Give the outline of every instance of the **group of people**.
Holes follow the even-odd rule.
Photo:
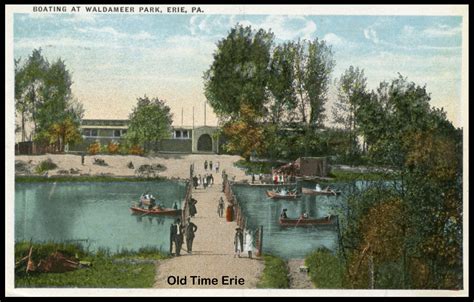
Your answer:
[[[272,177],[274,185],[282,184],[293,183],[297,180],[293,174],[281,173],[274,173]]]
[[[192,247],[195,236],[197,230],[197,226],[192,222],[190,217],[187,217],[187,225],[184,225],[178,217],[175,221],[170,227],[170,254],[173,255],[173,244],[175,248],[175,255],[180,257],[183,242],[185,236],[186,240],[186,249],[189,254],[192,254]]]
[[[214,178],[212,174],[210,173],[208,174],[206,174],[202,177],[199,173],[199,176],[194,175],[193,178],[193,185],[195,189],[202,185],[204,189],[214,184]]]
[[[249,231],[247,229],[244,234],[243,228],[237,227],[236,232],[234,236],[234,258],[237,257],[241,258],[241,254],[242,252],[247,251],[249,259],[250,258],[252,258],[252,252],[254,248],[252,240],[252,237]]]
[[[281,211],[280,218],[285,219],[289,218],[288,217],[286,211],[287,213],[287,209],[285,208]],[[300,215],[299,219],[305,219],[309,218],[309,217],[307,213],[308,212],[304,212]]]
[[[282,196],[292,195],[297,194],[297,190],[296,188],[292,189],[282,188],[281,189],[278,188],[274,191],[277,193]]]
[[[209,162],[206,160],[205,159],[204,166],[205,171],[208,171],[208,168],[211,173],[215,168],[215,172],[218,173],[220,164],[220,162],[215,163],[215,166],[212,161],[209,161]]]
[[[147,207],[149,211],[155,208],[162,208],[161,204],[158,201],[157,203],[155,197],[147,192],[145,192],[140,197],[138,206],[139,208],[143,208]]]

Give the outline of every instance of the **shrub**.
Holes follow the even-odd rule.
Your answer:
[[[90,155],[94,155],[99,153],[101,151],[101,147],[99,142],[95,142],[91,144],[90,144],[88,148],[88,152]]]
[[[305,260],[305,265],[308,267],[311,280],[316,288],[344,288],[344,268],[343,264],[336,255],[334,255],[327,249],[323,248],[315,251],[308,255]]]
[[[118,143],[110,142],[109,142],[107,146],[107,149],[108,153],[113,154],[117,154],[119,150],[119,145]]]
[[[141,146],[137,145],[134,145],[129,148],[129,153],[133,155],[142,155],[144,154],[144,150]]]
[[[270,255],[264,255],[265,267],[263,271],[262,275],[257,285],[257,288],[289,288],[289,284],[288,269],[285,261],[278,257]]]
[[[36,172],[40,174],[46,171],[55,169],[57,166],[49,157],[48,159],[40,162],[35,168]]]

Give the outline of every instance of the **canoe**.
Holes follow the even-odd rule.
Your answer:
[[[312,195],[326,195],[333,196],[340,195],[341,193],[341,191],[327,190],[316,191],[316,190],[308,188],[302,188],[302,190],[303,194]]]
[[[281,218],[280,217],[279,222],[281,226],[302,226],[323,225],[332,225],[336,223],[337,219],[337,215],[332,215],[322,218],[317,218],[319,219],[313,218],[294,219],[292,218]]]
[[[180,215],[182,211],[181,209],[166,208],[147,210],[149,209],[140,208],[136,206],[131,206],[130,209],[133,214],[152,215]]]
[[[267,190],[266,193],[266,194],[269,198],[276,199],[295,199],[301,197],[301,195],[300,194],[292,193],[288,192],[287,195],[280,195],[279,193],[272,191]]]

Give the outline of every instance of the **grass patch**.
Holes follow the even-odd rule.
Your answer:
[[[47,160],[42,161],[36,166],[35,171],[36,173],[40,174],[46,171],[52,170],[58,167],[57,166],[49,157]]]
[[[111,256],[108,252],[103,250],[96,253],[91,253],[86,251],[79,245],[71,244],[49,243],[35,244],[34,243],[32,257],[35,262],[50,254],[55,251],[60,251],[66,255],[75,255],[82,261],[90,261],[92,265],[88,268],[83,268],[68,272],[62,273],[36,273],[32,272],[25,274],[24,266],[15,270],[15,287],[54,287],[69,288],[73,287],[88,288],[152,288],[155,280],[155,266],[153,262],[138,263],[122,261],[118,262],[114,260],[126,258],[136,259],[141,257],[145,259],[155,260],[167,258],[157,250],[150,248],[145,248],[135,253],[128,251],[121,254]],[[16,261],[29,253],[29,243],[22,242],[15,244],[15,257]]]
[[[168,179],[164,177],[124,177],[102,176],[53,176],[49,177],[35,176],[15,176],[15,182],[20,183],[25,183],[48,182],[131,182],[154,181],[163,181]]]
[[[265,267],[258,283],[257,284],[257,288],[289,288],[289,284],[288,269],[285,261],[278,257],[270,255],[264,255]]]
[[[340,260],[327,249],[318,249],[307,256],[305,260],[305,265],[308,267],[309,271],[310,278],[316,288],[333,289],[344,288],[344,267]]]
[[[282,163],[262,162],[251,162],[243,160],[239,160],[234,163],[234,167],[235,166],[241,169],[245,170],[246,174],[271,174],[272,170],[272,167],[277,167],[282,165]]]
[[[395,178],[392,174],[380,172],[358,172],[346,171],[335,169],[329,173],[328,177],[333,178],[338,181],[350,181],[365,180],[369,181],[386,180],[392,180]]]

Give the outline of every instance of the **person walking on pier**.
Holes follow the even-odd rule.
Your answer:
[[[240,254],[243,250],[243,233],[241,228],[237,226],[236,231],[234,238],[234,243],[235,251],[234,258],[236,256],[240,258]]]
[[[208,165],[208,161],[206,160],[205,159],[204,166],[205,171],[207,171]]]
[[[181,244],[179,244],[179,238],[178,233],[181,233],[179,229],[180,229],[181,224],[180,223],[180,219],[176,219],[175,222],[176,223],[171,224],[170,229],[170,253],[172,256],[173,246],[173,242],[175,247],[175,252],[177,256],[179,256],[181,247]]]
[[[218,213],[219,217],[223,218],[221,217],[223,217],[224,205],[224,201],[222,197],[220,197],[218,205]]]
[[[198,229],[196,225],[195,224],[191,222],[191,218],[189,216],[187,220],[188,222],[185,230],[186,242],[187,252],[190,254],[192,254],[192,246],[195,235],[195,233],[197,230]]]
[[[183,233],[184,227],[179,218],[176,221],[176,233],[174,237],[175,246],[176,252],[176,256],[180,256],[181,249],[183,242]]]
[[[213,162],[211,161],[210,160],[209,165],[210,170],[212,173],[213,167]]]
[[[197,214],[197,210],[196,205],[198,201],[196,199],[192,198],[189,201],[189,205],[188,203],[189,209],[189,214],[192,218],[193,217]]]

